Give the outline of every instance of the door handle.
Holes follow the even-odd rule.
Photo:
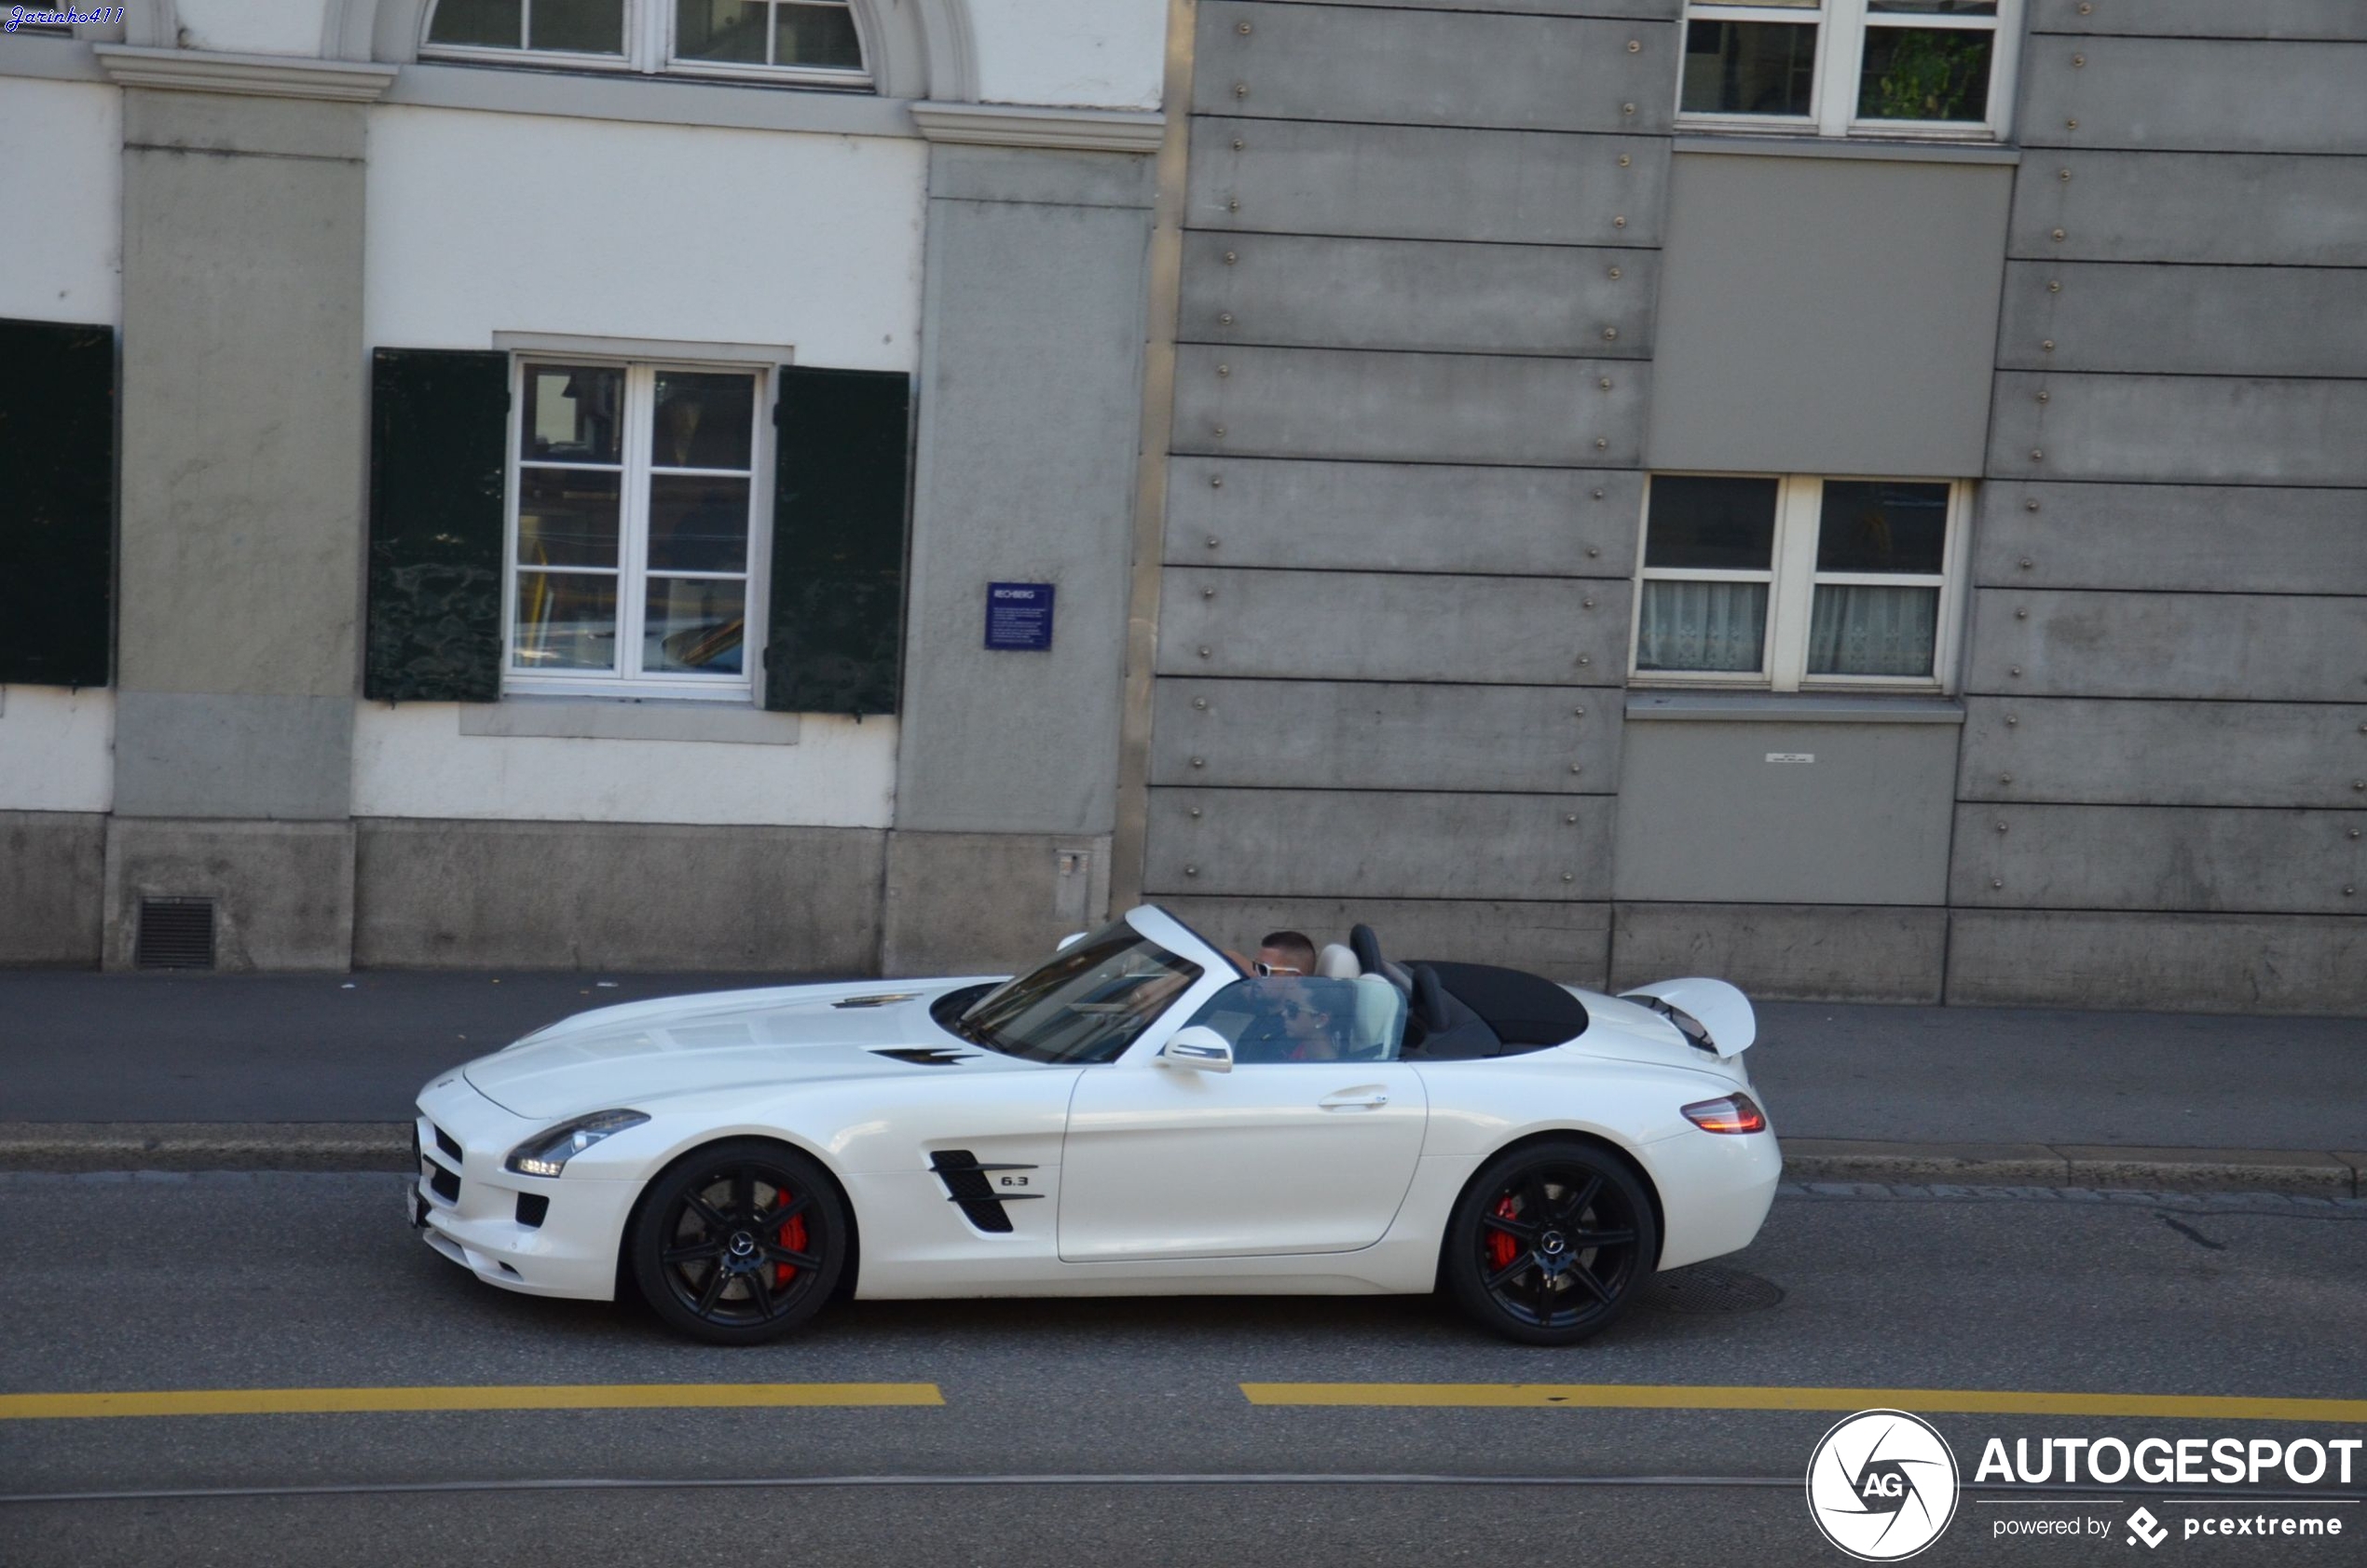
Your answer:
[[[1320,1102],[1320,1108],[1329,1111],[1350,1110],[1372,1110],[1381,1108],[1389,1102],[1389,1093],[1379,1090],[1365,1091],[1346,1091],[1327,1098]]]

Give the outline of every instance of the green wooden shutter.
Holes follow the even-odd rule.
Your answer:
[[[0,320],[0,683],[60,686],[105,686],[110,679],[115,528],[116,352],[112,327]]]
[[[906,549],[910,385],[904,374],[782,367],[775,421],[778,428],[768,644],[765,658],[765,707],[778,711],[891,714],[897,708]]]
[[[372,700],[493,702],[499,696],[509,365],[503,353],[379,348],[374,353],[367,631],[363,694]]]

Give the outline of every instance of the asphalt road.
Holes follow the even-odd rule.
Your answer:
[[[1812,1529],[1799,1479],[1831,1411],[1254,1406],[1243,1383],[1553,1383],[1990,1390],[2360,1399],[2367,1386],[2367,1206],[2268,1199],[2102,1203],[1895,1195],[1784,1197],[1754,1248],[1728,1262],[1783,1292],[1777,1304],[1731,1314],[1641,1310],[1587,1348],[1541,1352],[1485,1338],[1430,1300],[1207,1300],[846,1303],[787,1343],[733,1353],[673,1341],[638,1309],[529,1300],[489,1289],[429,1252],[400,1222],[400,1177],[204,1174],[141,1179],[0,1174],[0,1394],[350,1386],[928,1382],[944,1398],[932,1407],[391,1412],[0,1420],[0,1495],[264,1487],[277,1495],[0,1502],[0,1564],[438,1562],[1021,1563],[1844,1562]],[[1969,1487],[1950,1533],[1919,1561],[2071,1562],[2130,1558],[2117,1523],[2141,1500],[2167,1523],[2232,1509],[2106,1489],[2091,1503]],[[1989,1436],[2367,1436],[2367,1426],[2195,1419],[1935,1414],[1968,1475]],[[2344,1516],[2340,1539],[2165,1543],[2180,1561],[2362,1563],[2367,1549],[2367,1465],[2349,1485],[2250,1511]],[[1996,1538],[1999,1519],[2084,1512],[2114,1521],[2109,1540]],[[667,1483],[627,1490],[540,1486],[583,1479]],[[863,1484],[714,1486],[860,1477]],[[442,1488],[288,1494],[300,1488]],[[1641,1486],[1647,1476],[1721,1483]]]

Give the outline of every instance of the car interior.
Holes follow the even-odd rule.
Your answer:
[[[1348,947],[1327,946],[1318,957],[1318,975],[1337,978],[1379,975],[1407,997],[1409,1012],[1402,1055],[1405,1059],[1439,1061],[1519,1055],[1565,1043],[1581,1033],[1590,1022],[1583,1003],[1563,987],[1526,972],[1495,965],[1422,960],[1401,964],[1385,957],[1374,928],[1361,923],[1351,929]]]

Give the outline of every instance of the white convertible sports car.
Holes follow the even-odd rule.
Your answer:
[[[1478,1322],[1516,1341],[1571,1343],[1611,1323],[1652,1274],[1744,1248],[1760,1228],[1781,1170],[1779,1150],[1741,1061],[1756,1025],[1743,994],[1719,980],[1672,980],[1613,998],[1490,965],[1392,962],[1362,925],[1305,976],[1255,975],[1159,907],[1141,907],[1019,976],[797,986],[643,1002],[577,1015],[434,1080],[420,1094],[413,1220],[431,1248],[492,1285],[533,1294],[606,1300],[636,1288],[674,1329],[714,1343],[754,1343],[794,1328],[832,1299],[1111,1294],[1450,1292]]]

